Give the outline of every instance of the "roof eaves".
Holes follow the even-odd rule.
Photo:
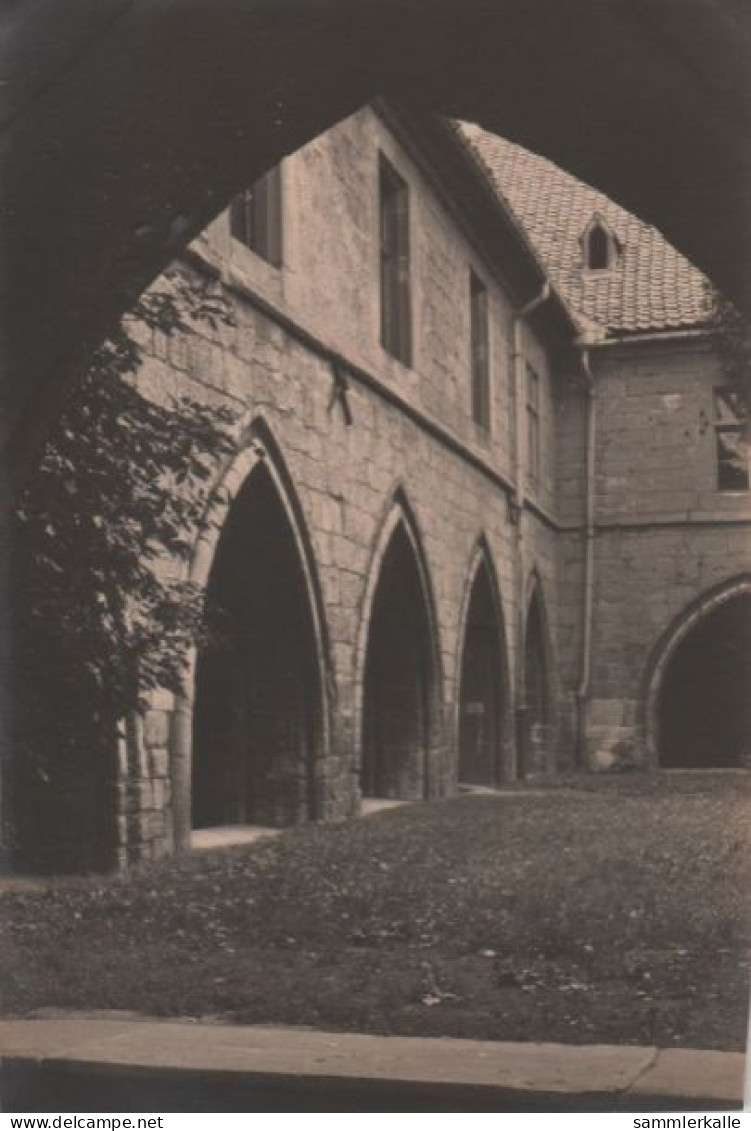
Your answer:
[[[607,334],[702,325],[705,317],[701,298],[702,276],[659,232],[543,157],[467,123],[462,127],[485,161],[500,192],[504,192],[537,245],[573,310],[599,321]],[[622,246],[621,273],[594,280],[583,273],[578,259],[582,230],[586,231],[596,216],[603,220]]]
[[[521,307],[540,293],[546,284],[550,284],[550,296],[545,313],[557,333],[570,341],[578,335],[578,326],[573,309],[555,285],[536,247],[482,159],[464,135],[460,124],[453,120],[419,113],[391,100],[379,99],[373,106],[389,127],[405,132],[411,147],[424,150],[441,171],[442,178],[454,195],[471,206],[466,210],[468,221],[481,230],[483,249],[495,259],[502,276],[507,277],[515,292],[515,300]]]

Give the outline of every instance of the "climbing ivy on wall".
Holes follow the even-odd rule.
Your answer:
[[[746,441],[750,440],[749,431],[751,427],[751,325],[739,312],[735,306],[715,289],[709,286],[710,327],[715,348],[725,380],[733,391],[733,409],[745,426]]]
[[[13,672],[11,681],[13,756],[11,813],[13,839],[23,862],[53,868],[106,866],[110,862],[118,734],[128,716],[142,707],[145,694],[156,687],[178,690],[188,650],[202,629],[202,594],[183,577],[180,565],[189,556],[209,503],[218,463],[233,449],[234,413],[225,406],[210,405],[184,396],[170,398],[142,391],[137,375],[152,335],[172,336],[194,334],[200,322],[228,321],[229,309],[198,279],[174,272],[141,298],[113,335],[97,349],[89,371],[71,397],[16,510],[12,557]]]

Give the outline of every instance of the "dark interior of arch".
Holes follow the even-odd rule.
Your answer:
[[[530,604],[525,635],[525,693],[522,714],[520,741],[520,772],[523,777],[545,772],[548,768],[550,713],[549,675],[546,656],[544,624],[539,599],[535,596]]]
[[[320,682],[314,626],[303,569],[293,532],[271,475],[263,464],[257,465],[236,498],[221,534],[207,588],[210,636],[198,657],[194,704],[192,786],[193,822],[195,828],[241,823],[280,826],[313,817],[314,764],[320,725]]]
[[[590,230],[587,242],[588,261],[586,266],[591,270],[606,270],[609,265],[609,237],[602,225],[597,224]]]
[[[683,639],[668,663],[657,701],[658,751],[661,766],[673,768],[737,767],[751,747],[751,593],[743,593],[725,602],[705,617]]]
[[[429,614],[413,549],[403,526],[399,525],[392,537],[383,560],[373,603],[366,656],[363,708],[362,792],[364,796],[413,800],[425,797],[427,788],[427,762],[430,749],[435,676]]]
[[[501,753],[505,708],[503,689],[503,656],[501,648],[502,632],[487,566],[483,564],[477,571],[473,582],[466,624],[460,680],[459,709],[459,780],[460,784],[493,786],[501,780]]]

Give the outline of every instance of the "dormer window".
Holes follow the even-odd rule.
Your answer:
[[[588,270],[606,270],[609,266],[609,241],[607,233],[600,225],[596,225],[591,230],[588,237]]]
[[[615,266],[620,250],[620,245],[618,239],[602,217],[595,215],[581,238],[583,265],[586,270],[594,272],[608,271]]]

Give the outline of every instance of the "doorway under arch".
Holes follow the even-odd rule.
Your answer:
[[[717,601],[693,616],[661,666],[653,713],[655,746],[659,765],[665,768],[726,768],[743,766],[751,748],[751,588],[745,588]]]
[[[502,760],[508,701],[508,683],[505,656],[505,637],[496,586],[487,560],[483,555],[474,573],[467,608],[461,661],[459,691],[459,734],[458,780],[460,784],[492,786],[499,784],[503,773]]]
[[[303,562],[291,522],[274,478],[263,459],[256,464],[233,501],[217,545],[207,585],[209,637],[197,657],[193,711],[192,818],[194,828],[233,824],[284,825],[315,817],[315,765],[322,732],[322,686],[313,613]]]
[[[524,638],[524,699],[521,712],[519,773],[522,778],[545,773],[549,770],[549,744],[552,716],[550,682],[551,677],[545,613],[538,585],[535,585],[528,607]]]
[[[429,764],[437,713],[437,665],[431,613],[415,548],[404,523],[399,521],[393,531],[382,560],[369,623],[363,689],[361,790],[364,797],[415,800],[427,797],[429,788]]]

